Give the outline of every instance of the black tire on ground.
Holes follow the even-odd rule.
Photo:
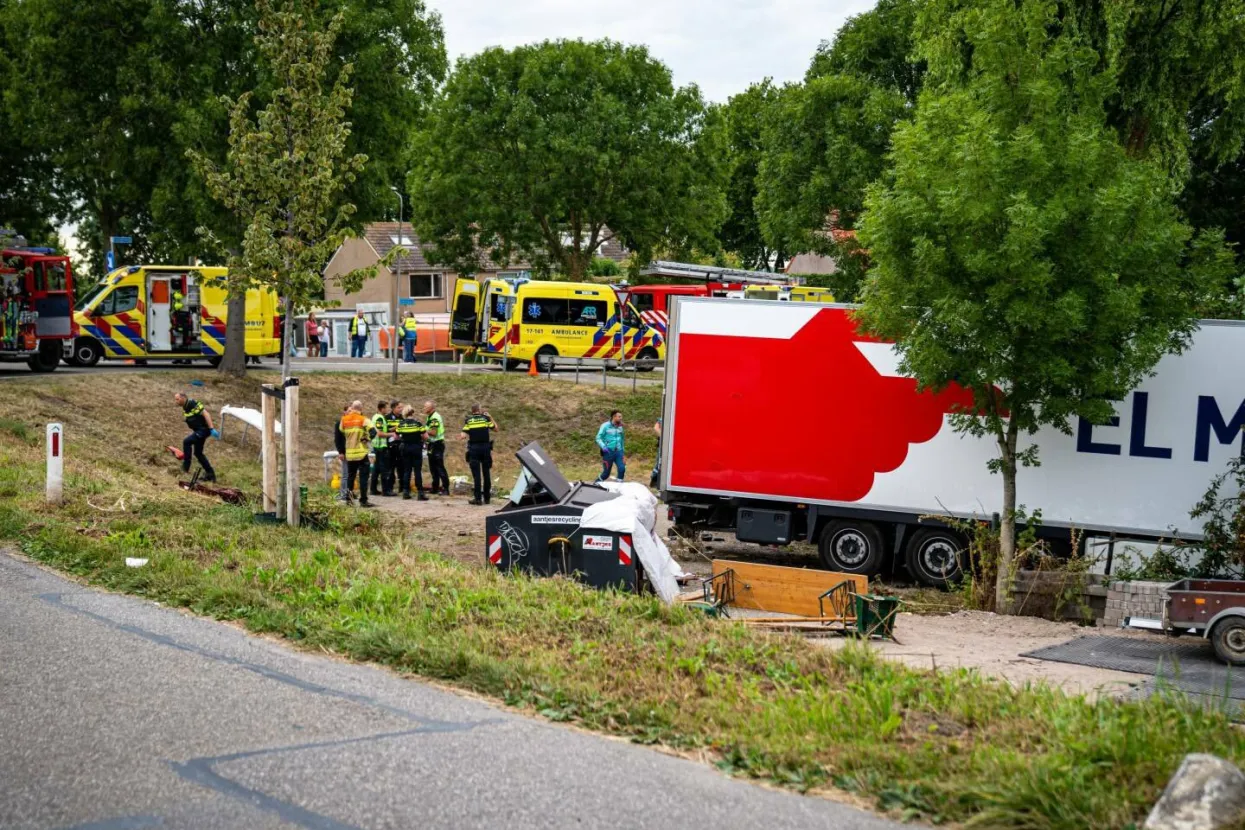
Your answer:
[[[556,358],[559,354],[556,348],[552,346],[543,346],[536,352],[535,359],[539,371],[544,372],[551,370],[550,362],[550,358]]]
[[[945,588],[958,584],[964,576],[964,559],[967,548],[967,542],[963,535],[953,530],[934,527],[921,529],[912,534],[905,546],[905,563],[910,576],[927,587]]]
[[[1209,638],[1212,643],[1216,656],[1222,661],[1230,665],[1237,666],[1245,665],[1245,617],[1233,616],[1224,618],[1217,622],[1211,630]]]
[[[504,360],[505,368],[508,371],[516,371],[522,365],[522,361],[512,359]]]
[[[217,368],[222,361],[222,356],[214,356],[208,358],[209,365],[213,368]]]
[[[645,347],[638,353],[637,358],[643,360],[653,360],[658,359],[659,355],[656,349],[649,347]],[[637,371],[646,372],[650,372],[654,370],[655,366],[640,366]]]
[[[876,525],[865,521],[842,520],[831,522],[821,533],[819,541],[820,558],[827,568],[835,571],[873,576],[880,572],[885,554],[882,533]]]
[[[60,365],[62,345],[60,341],[45,340],[38,343],[38,352],[27,360],[27,364],[31,370],[37,373],[46,373],[53,372]]]
[[[102,345],[92,337],[78,337],[74,343],[72,362],[76,365],[87,367],[93,367],[99,362],[103,355]]]

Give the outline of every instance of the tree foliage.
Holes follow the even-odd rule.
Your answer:
[[[582,278],[600,245],[615,237],[644,260],[657,245],[685,246],[712,238],[723,212],[717,149],[709,146],[714,133],[704,130],[704,106],[695,87],[674,88],[669,70],[643,48],[610,42],[556,41],[504,50],[496,47],[459,62],[418,137],[415,168],[408,181],[419,236],[433,245],[433,256],[468,273],[480,267],[482,253],[503,264],[520,255],[540,270],[556,269],[574,278]]]
[[[1006,607],[1014,543],[1017,466],[1038,459],[1020,440],[1044,425],[1066,430],[1073,415],[1099,423],[1111,415],[1112,403],[1149,374],[1161,355],[1183,348],[1195,326],[1196,312],[1231,263],[1217,233],[1194,234],[1174,206],[1177,188],[1163,165],[1128,153],[1107,120],[1116,80],[1074,13],[1052,0],[931,0],[923,12],[918,49],[931,67],[915,121],[896,128],[892,169],[884,181],[870,188],[860,234],[875,264],[866,286],[862,318],[869,329],[897,341],[903,368],[925,387],[939,389],[955,381],[972,391],[977,411],[957,417],[956,428],[992,438],[998,444],[1004,511],[998,607]]]
[[[355,206],[344,198],[348,186],[365,166],[366,156],[347,153],[351,124],[345,119],[352,100],[349,64],[338,65],[332,48],[345,18],[340,12],[322,29],[306,11],[306,0],[257,0],[260,16],[256,42],[261,63],[274,80],[269,103],[253,115],[253,96],[246,92],[230,104],[229,149],[225,166],[217,168],[203,153],[188,152],[210,191],[245,227],[240,254],[230,258],[229,291],[235,297],[254,285],[272,288],[285,302],[285,343],[290,343],[294,313],[307,308],[322,288],[322,269],[347,235]],[[358,290],[367,271],[355,271],[339,278],[346,291]],[[289,374],[289,360],[284,361],[285,377]]]
[[[267,103],[274,80],[263,68],[254,43],[260,13],[254,0],[9,0],[0,3],[0,34],[14,69],[5,87],[4,108],[37,151],[32,158],[46,164],[46,181],[54,183],[56,215],[80,222],[80,234],[98,271],[110,235],[131,234],[137,245],[126,253],[132,260],[178,261],[221,252],[205,250],[195,228],[210,225],[223,245],[237,247],[244,226],[234,223],[184,160],[188,148],[221,162],[225,159],[230,112],[220,99],[250,91],[259,104]],[[320,22],[343,15],[331,73],[348,60],[354,67],[356,128],[350,133],[348,152],[367,154],[372,162],[350,186],[349,196],[360,208],[356,221],[382,217],[390,210],[389,186],[400,182],[409,166],[409,131],[444,76],[446,64],[440,21],[420,0],[325,0],[302,7],[309,20]]]
[[[912,56],[911,32],[921,0],[881,0],[875,9],[848,20],[833,42],[820,47],[802,84],[785,86],[766,115],[759,172],[757,210],[766,242],[792,253],[808,251],[842,257],[852,252],[839,250],[825,226],[834,212],[839,227],[853,229],[867,189],[885,170],[893,126],[912,117],[925,70],[924,60]]]
[[[781,270],[788,256],[781,244],[770,245],[763,232],[757,209],[758,177],[762,150],[762,129],[769,110],[778,97],[778,91],[768,79],[731,98],[724,107],[715,108],[713,120],[717,128],[723,131],[722,146],[725,153],[726,197],[727,213],[718,235],[720,247],[738,256],[744,268],[758,270]]]

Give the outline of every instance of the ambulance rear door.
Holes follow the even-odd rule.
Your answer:
[[[479,343],[481,312],[481,283],[473,278],[461,277],[455,281],[455,291],[450,320],[450,341],[452,346],[463,348],[471,348]]]
[[[147,287],[147,350],[152,353],[161,352],[168,352],[172,350],[172,294],[175,289],[171,275],[148,272],[145,276]]]

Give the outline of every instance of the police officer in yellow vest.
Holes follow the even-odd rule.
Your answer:
[[[388,402],[383,400],[378,402],[376,414],[372,416],[372,426],[375,431],[371,443],[375,461],[370,484],[370,494],[376,496],[394,496],[392,489],[393,484],[392,461],[389,449],[389,442],[393,434],[390,430],[387,416]],[[384,492],[379,489],[382,477],[386,488]]]
[[[473,479],[473,498],[469,503],[473,505],[489,504],[491,496],[492,433],[497,430],[497,425],[478,403],[471,406],[471,414],[466,418],[461,434],[462,438],[467,441],[466,460],[469,465]]]
[[[402,322],[401,332],[404,348],[404,361],[408,363],[416,363],[415,350],[417,343],[418,331],[418,324],[412,312],[407,311]]]

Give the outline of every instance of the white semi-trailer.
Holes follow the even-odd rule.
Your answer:
[[[994,441],[953,432],[948,415],[971,400],[963,389],[918,393],[915,380],[899,375],[896,349],[857,332],[849,307],[689,297],[677,299],[669,329],[660,489],[678,525],[735,530],[740,540],[774,544],[805,540],[816,543],[827,568],[873,575],[897,563],[926,584],[941,584],[959,577],[964,538],[929,515],[987,519],[1001,511],[1001,482],[986,466],[998,454]],[[1071,435],[1045,428],[1027,441],[1039,445],[1040,466],[1018,472],[1018,504],[1042,514],[1041,534],[1066,551],[1074,527],[1090,535],[1150,540],[1199,537],[1200,529],[1189,513],[1232,456],[1245,453],[1245,323],[1204,321],[1186,352],[1161,359],[1154,374],[1120,402],[1110,424],[1070,423]]]

